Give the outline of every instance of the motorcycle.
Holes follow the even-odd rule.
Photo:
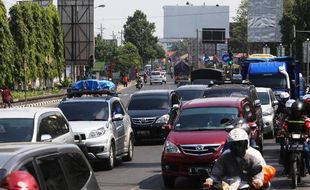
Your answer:
[[[142,81],[138,80],[136,84],[136,88],[140,90],[143,86]]]

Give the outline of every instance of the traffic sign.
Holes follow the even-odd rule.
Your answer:
[[[227,62],[231,60],[230,56],[228,54],[224,54],[222,57],[222,60],[225,62]]]

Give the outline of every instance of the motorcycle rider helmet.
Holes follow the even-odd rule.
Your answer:
[[[15,171],[8,175],[4,181],[4,187],[8,190],[38,190],[40,189],[38,184],[35,178],[29,173],[25,171]]]
[[[291,113],[294,118],[298,118],[301,117],[303,112],[304,106],[302,101],[296,101],[292,104],[291,109]]]
[[[230,149],[231,153],[237,157],[244,157],[245,154],[248,147],[249,141],[249,137],[247,133],[244,129],[238,128],[234,128],[236,129],[231,130],[228,136],[228,140],[227,141],[229,144]]]

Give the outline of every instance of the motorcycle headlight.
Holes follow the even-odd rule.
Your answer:
[[[164,115],[157,119],[156,122],[157,123],[167,124],[169,120],[169,115],[167,114],[165,115]]]
[[[176,145],[171,142],[167,140],[165,143],[164,148],[164,152],[167,153],[181,153],[179,149]]]
[[[94,138],[104,135],[106,131],[104,128],[104,127],[100,128],[99,128],[95,130],[92,130],[89,135],[89,138]]]

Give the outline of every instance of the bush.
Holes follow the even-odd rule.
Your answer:
[[[72,80],[69,78],[65,78],[63,81],[62,80],[60,84],[63,86],[61,87],[67,87],[71,86]]]

